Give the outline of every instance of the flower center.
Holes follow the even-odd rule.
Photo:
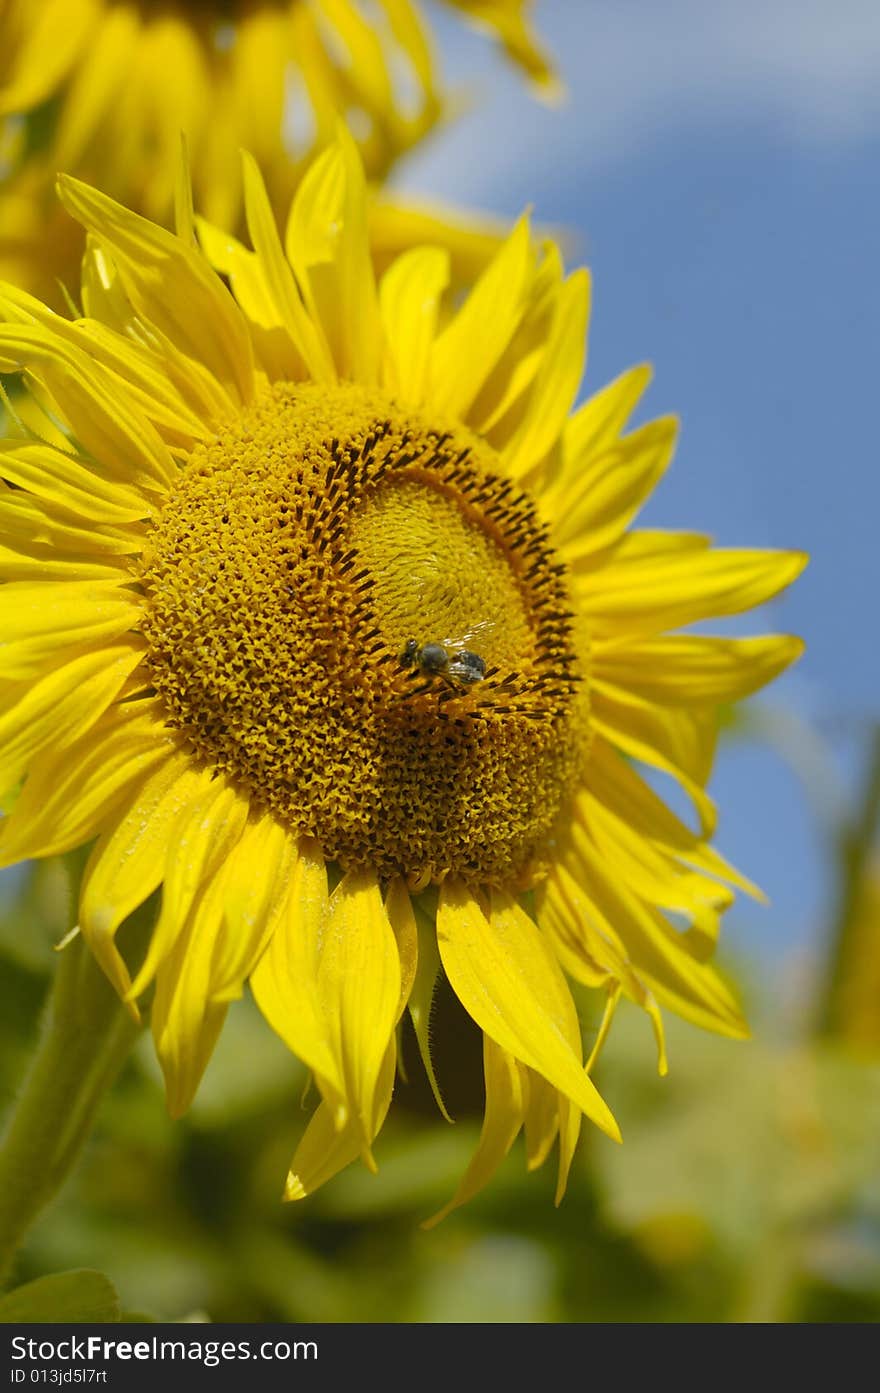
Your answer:
[[[143,564],[149,668],[172,724],[187,733],[199,755],[242,785],[255,802],[272,810],[295,833],[309,833],[341,866],[373,865],[383,877],[401,873],[417,886],[452,870],[478,882],[528,882],[566,796],[576,782],[588,736],[585,659],[574,639],[564,580],[532,501],[503,472],[493,450],[462,427],[440,430],[382,396],[348,384],[333,386],[275,384],[234,426],[194,450],[151,533]]]

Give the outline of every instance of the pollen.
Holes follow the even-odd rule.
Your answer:
[[[459,425],[450,428],[356,385],[275,384],[233,425],[193,451],[155,521],[142,562],[148,666],[171,726],[183,731],[200,757],[235,781],[292,830],[318,839],[326,858],[347,869],[370,865],[383,876],[402,875],[416,887],[453,872],[477,883],[531,883],[561,810],[582,769],[588,742],[587,657],[575,628],[561,566],[531,498],[508,477],[492,447]]]

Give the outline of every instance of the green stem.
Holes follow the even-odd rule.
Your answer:
[[[840,842],[841,892],[830,943],[827,969],[822,978],[821,994],[816,1013],[816,1030],[821,1035],[835,1035],[843,1022],[846,987],[852,971],[852,942],[864,887],[864,877],[877,840],[878,826],[880,822],[880,724],[873,731],[868,761],[868,768],[861,804],[857,814],[843,830]]]
[[[139,1029],[97,965],[79,935],[61,952],[58,970],[44,1020],[41,1039],[0,1149],[0,1286],[8,1281],[16,1252],[29,1227],[65,1179],[87,1135],[99,1103],[126,1058]]]

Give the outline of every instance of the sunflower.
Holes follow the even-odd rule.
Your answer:
[[[340,115],[355,133],[370,180],[381,181],[397,157],[420,140],[445,113],[420,0],[127,0],[0,0],[0,148],[15,137],[20,151],[6,189],[0,193],[0,273],[55,301],[58,278],[75,285],[82,242],[55,218],[54,180],[57,169],[78,173],[164,225],[170,222],[181,131],[187,135],[199,207],[214,221],[235,231],[242,210],[238,150],[248,148],[260,162],[276,213],[284,212],[315,151],[329,140]],[[543,92],[554,91],[554,76],[526,20],[524,0],[447,0],[457,10],[496,35],[508,54]],[[386,227],[395,241],[401,234],[390,209],[382,208],[378,237]],[[26,135],[2,121],[30,116]]]
[[[60,201],[88,232],[80,319],[69,321],[9,285],[0,291],[0,370],[23,373],[31,395],[2,451],[2,789],[22,785],[0,837],[0,865],[92,844],[79,897],[79,929],[130,1009],[150,990],[152,1029],[174,1116],[190,1104],[230,1003],[249,985],[266,1020],[313,1073],[321,1098],[294,1158],[285,1194],[301,1198],[359,1155],[368,1165],[394,1089],[398,1023],[409,1005],[432,1080],[425,1008],[441,971],[484,1036],[485,1124],[455,1204],[484,1184],[524,1126],[530,1164],[542,1162],[558,1137],[561,1196],[583,1115],[614,1138],[616,1123],[590,1072],[621,994],[650,1014],[665,1070],[660,1007],[733,1037],[746,1030],[734,997],[707,961],[734,887],[752,888],[710,844],[715,812],[706,791],[719,706],[768,682],[800,653],[795,637],[715,638],[668,631],[760,604],[794,579],[805,562],[801,553],[713,549],[705,536],[629,529],[631,519],[670,461],[677,428],[672,417],[624,430],[650,374],[637,366],[570,413],[582,375],[589,292],[586,270],[566,277],[553,243],[537,247],[523,218],[467,298],[444,315],[448,253],[430,245],[402,255],[375,285],[366,232],[366,182],[356,147],[343,129],[296,192],[283,245],[256,162],[244,158],[244,194],[251,249],[194,217],[183,178],[174,235],[72,178],[60,179]],[[161,902],[143,962],[125,960],[126,918],[161,886]],[[672,813],[645,777],[645,766],[677,779],[694,806],[694,828]],[[571,979],[604,1013],[586,1058]]]

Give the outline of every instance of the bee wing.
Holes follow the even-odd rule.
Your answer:
[[[496,621],[490,619],[474,620],[472,625],[468,628],[442,640],[443,645],[453,651],[467,649],[479,652],[480,643],[490,636],[497,626]]]

